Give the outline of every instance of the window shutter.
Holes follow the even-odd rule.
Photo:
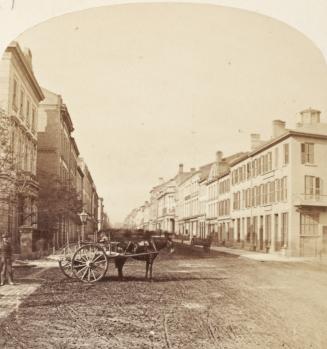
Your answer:
[[[309,163],[313,164],[314,162],[314,144],[308,144],[309,152]]]
[[[317,177],[315,179],[315,193],[316,195],[320,195],[321,191],[321,178]]]
[[[305,162],[305,145],[303,142],[301,145],[301,163],[304,164]]]

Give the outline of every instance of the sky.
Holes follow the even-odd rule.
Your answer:
[[[186,170],[214,161],[216,151],[221,150],[226,155],[248,150],[250,133],[261,133],[264,139],[270,138],[272,119],[283,119],[289,127],[294,126],[298,112],[310,106],[322,111],[322,121],[327,121],[327,66],[320,52],[308,38],[285,24],[267,17],[246,11],[210,5],[171,4],[135,4],[111,6],[87,10],[54,18],[36,26],[20,35],[17,39],[21,45],[32,50],[34,71],[40,85],[62,96],[68,108],[75,127],[74,135],[82,155],[89,167],[100,195],[104,198],[105,207],[112,222],[121,222],[129,212],[149,198],[149,190],[157,184],[159,177],[170,178],[176,174],[180,162]]]

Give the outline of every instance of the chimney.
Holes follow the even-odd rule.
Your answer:
[[[32,68],[32,54],[30,49],[28,48],[24,48],[24,55],[30,67]]]
[[[216,162],[219,164],[222,160],[223,156],[223,152],[221,151],[217,151],[216,154]]]
[[[253,150],[259,146],[261,145],[261,143],[260,134],[252,134],[250,135],[251,145],[251,150]]]
[[[300,122],[302,125],[305,124],[316,124],[320,123],[320,116],[321,112],[319,110],[315,110],[315,109],[310,108],[300,112]]]
[[[286,132],[285,125],[285,121],[279,120],[273,120],[272,125],[272,138],[275,138],[280,136]]]
[[[177,173],[182,174],[183,172],[183,164],[179,164],[179,172]]]

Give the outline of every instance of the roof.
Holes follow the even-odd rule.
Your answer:
[[[20,46],[17,41],[12,41],[5,50],[9,52],[13,53],[20,62],[23,69],[32,83],[31,85],[39,100],[40,101],[44,99],[44,96],[41,87],[40,87],[32,69],[32,66],[28,63],[27,59]]]
[[[184,183],[189,179],[195,174],[199,173],[199,171],[195,171],[193,172],[189,172],[185,174],[186,175],[182,177],[184,178],[180,181],[179,185],[180,183],[180,185]]]
[[[47,106],[52,105],[59,106],[60,108],[61,114],[66,125],[70,133],[74,131],[74,126],[67,107],[63,102],[62,96],[45,88],[42,87],[42,90],[45,96],[45,99],[40,104],[40,106]]]
[[[244,154],[244,155],[240,157],[231,163],[231,166],[234,166],[244,160],[252,157],[264,151],[274,145],[288,138],[294,136],[301,137],[307,137],[321,139],[327,139],[327,134],[322,134],[314,133],[292,130],[287,130],[287,131],[278,137],[272,139],[263,144],[252,151]]]
[[[209,175],[211,168],[214,163],[214,162],[201,166],[199,169],[200,173],[200,182],[201,182],[207,179]]]

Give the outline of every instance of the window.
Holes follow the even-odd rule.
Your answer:
[[[272,169],[272,152],[269,152],[267,155],[267,171],[271,171]]]
[[[275,248],[276,250],[278,245],[277,241],[278,243],[278,239],[279,231],[278,233],[279,225],[279,218],[278,214],[274,214],[274,234],[275,244]]]
[[[300,216],[300,235],[303,236],[307,236],[316,235],[318,234],[319,214],[315,213],[301,213]]]
[[[247,233],[246,238],[247,242],[250,242],[251,234],[251,218],[249,217],[246,218],[247,229]]]
[[[271,182],[270,183],[269,199],[270,204],[271,203],[275,202],[275,182],[273,181]]]
[[[238,181],[239,183],[243,181],[243,178],[242,167],[239,167],[238,172]]]
[[[279,165],[279,152],[278,148],[275,148],[275,168],[277,169]]]
[[[262,166],[263,160],[262,162],[263,157],[261,156],[257,161],[257,175],[261,175],[262,173]]]
[[[267,171],[267,155],[265,155],[262,157],[263,163],[263,173],[266,173]]]
[[[233,209],[235,210],[239,210],[240,208],[240,192],[237,192],[233,194]]]
[[[304,164],[313,164],[314,162],[314,144],[312,143],[302,143],[301,146],[301,163]]]
[[[260,197],[260,204],[263,205],[264,203],[264,184],[261,184],[259,188],[261,189],[259,189]]]
[[[265,183],[263,186],[263,196],[262,194],[263,198],[262,196],[263,205],[267,204],[268,192],[268,188],[267,184],[269,183]]]
[[[261,199],[260,190],[260,186],[256,186],[255,189],[256,187],[256,202],[257,206],[260,206],[261,204]]]
[[[251,196],[251,201],[252,199],[251,203],[251,207],[255,207],[256,206],[256,202],[254,201],[256,201],[255,188],[254,186],[251,191],[252,191]]]
[[[287,213],[282,213],[282,217],[281,234],[281,246],[287,247],[288,237],[288,213],[286,212]]]
[[[256,162],[254,159],[252,162],[252,177],[255,177],[256,175]]]
[[[26,119],[27,125],[29,128],[30,122],[30,103],[29,99],[26,99]]]
[[[241,221],[239,217],[236,222],[237,222],[237,242],[240,242],[241,238],[241,230],[240,232],[241,228]]]
[[[248,207],[251,207],[252,201],[252,192],[251,188],[249,188],[247,189],[248,193]]]
[[[275,181],[276,197],[276,201],[279,202],[281,198],[281,196],[280,179],[276,179]]]
[[[287,177],[283,177],[281,180],[280,185],[280,191],[281,193],[280,198],[282,201],[287,200]]]
[[[15,110],[17,110],[18,104],[18,83],[16,79],[14,79],[13,84],[13,95],[12,104]]]
[[[21,90],[20,95],[20,100],[19,113],[22,117],[23,119],[24,117],[24,106],[25,94],[23,90]]]
[[[251,163],[247,163],[246,167],[247,169],[247,179],[250,179],[251,177]]]
[[[284,155],[283,153],[284,157],[283,159],[284,161],[283,160],[285,166],[286,165],[289,163],[289,144],[285,144],[283,145]]]
[[[30,170],[28,168],[28,148],[27,144],[25,144],[24,155],[24,170],[26,171]]]
[[[266,215],[265,218],[265,232],[267,243],[270,244],[271,242],[271,215]]]
[[[322,181],[319,177],[309,176],[305,176],[305,199],[315,199],[313,198],[319,199],[319,197],[321,193]]]

